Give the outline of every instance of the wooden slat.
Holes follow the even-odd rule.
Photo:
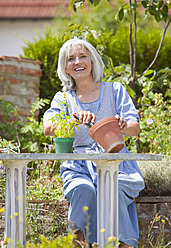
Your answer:
[[[139,197],[135,199],[136,203],[171,203],[171,196],[148,196],[147,197],[143,196],[144,197]]]

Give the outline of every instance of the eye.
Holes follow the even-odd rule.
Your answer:
[[[82,55],[81,58],[86,58],[86,55]]]
[[[67,60],[70,62],[74,61],[74,59],[75,58],[71,57]]]

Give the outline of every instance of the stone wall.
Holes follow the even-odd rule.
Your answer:
[[[138,216],[140,235],[140,241],[139,239],[140,244],[142,244],[146,243],[148,238],[150,237],[151,240],[153,244],[155,243],[160,234],[164,235],[165,241],[166,239],[168,243],[171,241],[171,196],[167,196],[169,197],[140,197],[136,199],[136,203]],[[162,233],[162,227],[164,227],[163,234]],[[149,233],[151,235],[148,237]]]
[[[30,111],[32,103],[36,101],[39,96],[39,89],[40,79],[42,72],[40,66],[41,63],[33,60],[6,56],[1,56],[0,59],[0,97],[3,96],[5,100],[13,103],[17,108],[20,120],[24,122],[26,121],[27,116],[30,116]],[[0,120],[1,121],[4,119],[1,113]]]
[[[161,231],[160,225],[165,222],[163,231],[165,240],[171,241],[171,228],[170,224],[171,220],[171,196],[167,197],[140,197],[136,199],[136,204],[138,215],[139,224],[140,230],[140,241],[139,239],[140,247],[142,244],[146,244],[148,238],[148,232],[151,225],[152,225],[151,231],[150,230],[151,238],[153,244],[159,235]],[[52,224],[52,221],[50,220],[50,216],[53,212],[58,216],[56,225],[60,226],[64,232],[64,225],[67,221],[67,208],[68,206],[65,200],[59,202],[55,201],[35,201],[31,201],[27,203],[27,211],[32,210],[36,211],[36,214],[39,215],[38,221],[40,225],[42,219],[42,229],[46,227],[47,231]],[[0,212],[0,241],[3,237],[4,227],[4,212]],[[4,200],[0,200],[0,209],[5,206]],[[161,217],[160,219],[152,224],[156,215]],[[147,244],[143,247],[152,247]]]

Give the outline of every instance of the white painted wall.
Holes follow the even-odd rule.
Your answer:
[[[23,55],[22,47],[25,45],[23,39],[25,40],[32,41],[34,36],[38,33],[43,32],[45,24],[49,24],[53,23],[51,21],[37,20],[33,21],[27,20],[16,20],[18,21],[13,20],[9,21],[10,20],[0,20],[0,56],[4,55],[5,56],[13,56],[17,57],[21,54]]]

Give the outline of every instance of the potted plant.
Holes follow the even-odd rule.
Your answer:
[[[74,133],[74,128],[75,126],[78,130],[78,122],[73,120],[68,114],[67,116],[67,106],[69,109],[69,106],[66,101],[66,93],[65,91],[63,101],[58,105],[61,105],[61,108],[60,113],[59,113],[52,118],[52,130],[55,125],[55,129],[54,131],[55,135],[53,138],[55,145],[56,154],[57,153],[72,153],[74,138],[72,137]]]

